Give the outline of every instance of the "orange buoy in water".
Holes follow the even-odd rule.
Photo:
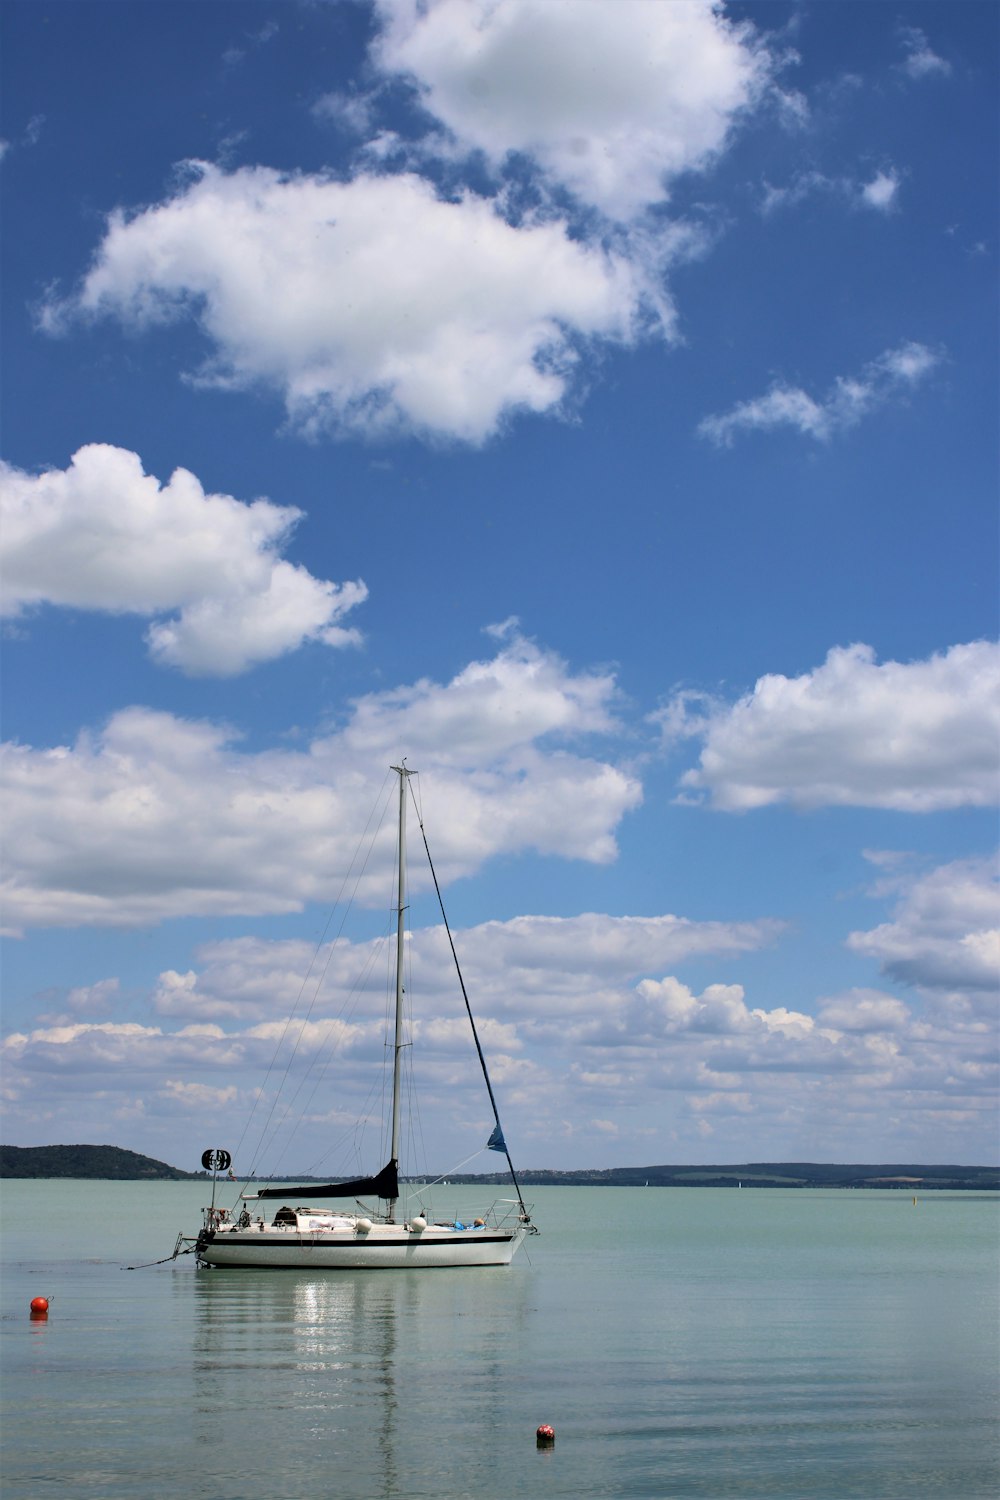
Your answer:
[[[31,1316],[37,1318],[42,1318],[47,1317],[49,1306],[49,1302],[47,1298],[43,1297],[36,1297],[31,1300],[30,1307]]]
[[[536,1431],[536,1444],[540,1448],[553,1446],[555,1439],[555,1435],[553,1427],[547,1424],[541,1424]]]

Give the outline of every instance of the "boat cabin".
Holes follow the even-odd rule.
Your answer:
[[[342,1230],[354,1226],[356,1220],[354,1215],[347,1215],[329,1210],[319,1210],[301,1206],[294,1208],[285,1205],[277,1210],[273,1220],[273,1227],[291,1229],[303,1232]]]

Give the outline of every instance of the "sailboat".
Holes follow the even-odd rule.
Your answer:
[[[487,1143],[489,1149],[503,1152],[510,1171],[516,1198],[497,1202],[469,1222],[435,1219],[424,1210],[418,1188],[402,1211],[399,1173],[400,1134],[401,1134],[401,1063],[404,1041],[403,970],[406,913],[406,813],[408,780],[414,773],[404,763],[391,768],[399,776],[398,852],[396,893],[395,1013],[389,1159],[376,1174],[328,1184],[247,1186],[239,1193],[239,1207],[232,1212],[215,1206],[217,1175],[231,1165],[227,1151],[205,1151],[203,1165],[213,1172],[212,1204],[204,1210],[204,1222],[196,1238],[179,1234],[175,1256],[183,1245],[194,1251],[199,1266],[319,1270],[442,1268],[445,1267],[509,1265],[527,1234],[538,1233],[524,1202],[499,1120],[495,1099],[421,820],[420,828],[496,1125]],[[317,1201],[354,1200],[353,1207],[315,1207]],[[270,1200],[289,1199],[271,1217],[262,1206]]]

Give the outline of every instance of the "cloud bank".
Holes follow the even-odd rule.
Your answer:
[[[443,883],[473,872],[493,856],[527,851],[602,864],[616,859],[616,826],[642,799],[638,777],[611,761],[586,754],[588,741],[621,738],[615,678],[607,672],[579,672],[504,627],[495,656],[468,664],[447,683],[427,680],[357,699],[342,729],[314,739],[306,750],[242,751],[226,727],[138,707],[117,712],[98,734],[83,733],[74,745],[44,750],[10,743],[0,753],[10,866],[5,908],[10,929],[57,925],[136,925],[187,915],[290,913],[313,901],[330,902],[348,868],[385,768],[405,752],[434,799],[434,855]],[[681,798],[736,813],[773,805],[872,807],[916,814],[996,804],[1000,703],[1000,647],[976,641],[918,663],[878,663],[870,647],[836,648],[819,668],[792,679],[771,673],[734,705],[678,694],[653,717],[667,745],[688,736],[702,741],[697,764],[680,778]],[[361,899],[379,902],[391,853],[387,843],[361,882]]]
[[[970,940],[985,946],[997,926],[997,894],[990,870],[968,861],[930,871],[896,892],[893,921],[847,939],[854,951],[883,955],[917,991],[912,1003],[873,988],[803,996],[799,1005],[769,1004],[733,980],[695,986],[676,976],[675,965],[736,959],[779,940],[781,925],[767,919],[733,924],[655,917],[526,918],[486,923],[455,934],[510,1133],[549,1166],[562,1140],[593,1144],[611,1119],[634,1160],[688,1155],[720,1139],[731,1160],[749,1130],[767,1155],[790,1137],[828,1157],[857,1155],[856,1131],[877,1117],[900,1156],[934,1116],[944,1152],[976,1131],[995,1106],[996,1058],[989,995],[969,960]],[[61,1110],[89,1112],[93,1095],[115,1119],[141,1112],[152,1130],[175,1130],[178,1101],[194,1109],[203,1129],[251,1109],[255,1087],[273,1059],[292,1064],[288,1083],[305,1107],[308,1131],[329,1140],[339,1124],[351,1133],[368,1106],[371,1071],[383,1052],[385,967],[378,959],[392,939],[314,948],[306,942],[233,939],[203,947],[192,971],[161,973],[152,1002],[159,1020],[142,1024],[119,1018],[86,1021],[73,1014],[10,1035],[2,1045],[11,1106],[30,1119],[36,1094],[55,1073],[61,1079]],[[442,929],[413,930],[409,951],[420,997],[412,1040],[418,1044],[422,1100],[486,1134],[467,1025],[458,1016],[450,952]],[[331,1108],[326,1069],[336,1068],[336,1102]],[[271,1107],[274,1081],[262,1102]]]

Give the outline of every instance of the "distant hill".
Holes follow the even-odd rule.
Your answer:
[[[736,1165],[660,1165],[567,1171],[532,1169],[517,1172],[521,1186],[622,1186],[834,1188],[897,1188],[903,1190],[1000,1190],[1000,1169],[995,1167],[910,1164],[863,1165],[802,1163],[751,1163]],[[0,1146],[0,1178],[57,1178],[178,1181],[205,1178],[206,1172],[185,1172],[160,1161],[123,1148],[101,1145],[55,1145],[38,1147]],[[449,1183],[501,1185],[510,1182],[506,1173],[448,1175]],[[309,1183],[309,1176],[294,1176],[271,1179]]]
[[[116,1146],[75,1144],[23,1148],[0,1144],[0,1178],[64,1178],[100,1180],[160,1180],[164,1181],[201,1180],[211,1176],[206,1171],[186,1172],[161,1161]],[[289,1176],[276,1176],[266,1180],[274,1182],[292,1181],[306,1183],[324,1180],[300,1174]]]
[[[61,1178],[127,1180],[187,1180],[206,1175],[203,1173],[186,1173],[167,1164],[129,1150],[113,1146],[76,1144],[30,1147],[0,1146],[0,1178]]]
[[[972,1166],[907,1164],[865,1165],[801,1163],[749,1163],[736,1165],[664,1165],[571,1171],[531,1170],[518,1171],[519,1182],[525,1187],[554,1185],[728,1187],[808,1187],[982,1190],[1000,1190],[1000,1168]],[[448,1177],[449,1182],[503,1184],[507,1174],[495,1173],[484,1175],[456,1175]]]

